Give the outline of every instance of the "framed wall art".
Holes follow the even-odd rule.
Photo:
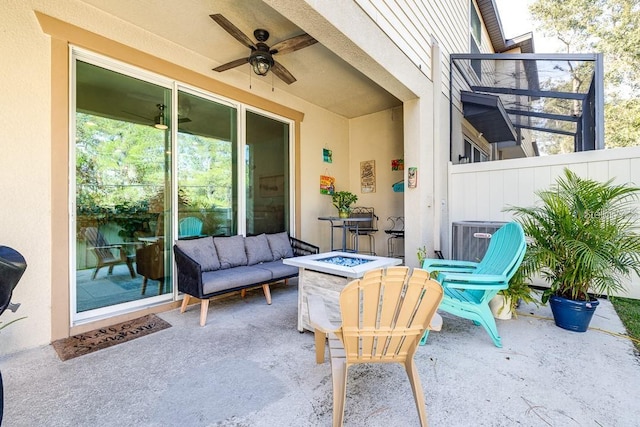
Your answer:
[[[323,161],[327,163],[332,163],[332,150],[325,148],[323,148]]]
[[[360,168],[361,190],[362,193],[375,193],[376,189],[375,160],[369,160],[360,162]]]
[[[335,178],[330,176],[325,175],[321,175],[320,178],[320,193],[323,194],[329,195],[333,195],[335,191]]]
[[[391,161],[391,170],[394,171],[400,171],[404,170],[404,160],[402,159],[395,159]]]

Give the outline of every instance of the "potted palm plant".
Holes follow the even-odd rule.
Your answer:
[[[624,280],[633,272],[640,275],[640,236],[637,231],[634,201],[638,199],[640,188],[627,185],[614,184],[612,180],[601,182],[580,177],[567,168],[550,189],[536,192],[542,203],[532,207],[512,207],[508,209],[521,224],[529,240],[527,252],[532,270],[548,281],[551,287],[542,293],[542,303],[549,302],[557,326],[579,332],[586,331],[599,301],[592,295],[611,295],[625,289]]]
[[[350,214],[350,209],[351,205],[357,201],[358,197],[354,194],[348,191],[337,191],[332,196],[332,201],[334,206],[338,209],[339,217],[342,218],[348,218]]]

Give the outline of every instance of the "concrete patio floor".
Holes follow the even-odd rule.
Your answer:
[[[295,279],[288,286],[277,285],[272,288],[273,305],[267,306],[259,290],[249,292],[244,300],[235,295],[211,303],[206,327],[198,326],[199,307],[193,306],[182,316],[177,310],[159,314],[174,327],[61,363],[51,345],[0,358],[5,385],[4,426],[324,426],[331,425],[332,395],[329,363],[315,365],[313,335],[296,331],[297,288]],[[430,426],[636,426],[640,424],[640,363],[629,340],[604,332],[624,333],[622,325],[609,301],[602,301],[591,324],[593,331],[574,333],[555,327],[548,307],[523,306],[518,319],[497,322],[505,347],[496,348],[484,330],[467,321],[444,314],[443,331],[430,333],[428,345],[419,348],[416,358],[425,394]],[[351,368],[348,376],[345,426],[419,426],[408,379],[400,365],[370,365]]]

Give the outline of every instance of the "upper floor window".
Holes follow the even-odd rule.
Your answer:
[[[480,18],[474,4],[473,0],[470,0],[470,52],[473,54],[479,54],[480,52],[482,28]],[[480,80],[481,77],[481,60],[471,60],[471,66],[477,75]]]
[[[470,26],[471,34],[476,43],[479,47],[481,44],[481,34],[482,30],[481,25],[481,21],[476,9],[473,1],[471,0],[470,3]]]

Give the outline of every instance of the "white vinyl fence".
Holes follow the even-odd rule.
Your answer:
[[[530,206],[536,203],[535,191],[548,188],[563,171],[566,166],[580,176],[601,181],[612,179],[617,183],[629,183],[640,187],[640,147],[630,147],[541,157],[456,165],[449,165],[449,185],[448,189],[449,211],[448,236],[453,223],[463,221],[511,221],[511,214],[504,210],[510,206]],[[621,296],[640,299],[640,278],[635,275],[627,287],[628,293]],[[640,216],[640,202],[638,211]]]

